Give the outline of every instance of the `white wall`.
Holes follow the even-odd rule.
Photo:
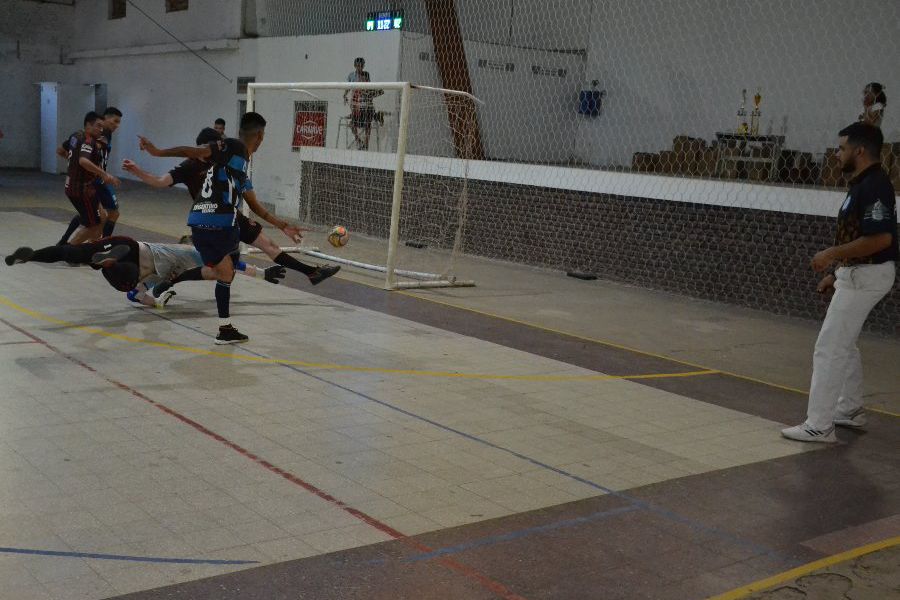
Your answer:
[[[500,45],[467,40],[464,45],[474,95],[485,103],[478,108],[479,127],[486,156],[495,159],[522,161],[559,162],[569,159],[573,155],[577,121],[575,100],[584,77],[584,59],[576,54]],[[442,85],[439,75],[431,37],[405,33],[402,41],[400,79],[438,87]],[[444,145],[449,136],[446,118],[438,119],[434,109],[425,113],[414,110],[411,114],[410,136],[410,152],[447,155],[434,145],[435,139]],[[424,120],[426,113],[430,122]]]
[[[834,144],[834,131],[857,117],[862,86],[872,79],[887,84],[889,103],[883,128],[888,139],[900,141],[899,73],[896,67],[897,41],[900,37],[900,1],[790,0],[570,0],[457,0],[475,92],[488,102],[480,119],[485,146],[490,157],[544,163],[630,164],[633,152],[668,149],[674,135],[686,134],[712,140],[716,131],[733,129],[741,88],[763,87],[762,131],[786,132],[788,148],[819,152]],[[0,166],[38,166],[38,90],[34,81],[55,80],[73,83],[108,82],[110,102],[126,112],[113,158],[136,152],[135,134],[143,131],[181,140],[217,116],[225,117],[233,134],[238,100],[235,87],[187,52],[75,59],[73,66],[56,65],[62,44],[76,51],[169,44],[173,40],[129,5],[126,19],[109,21],[106,0],[96,0],[69,7],[18,1],[0,4],[0,97],[9,110],[0,119]],[[376,80],[403,78],[439,84],[435,63],[418,59],[429,38],[408,31],[404,34],[402,66],[398,66],[398,34],[357,32],[330,36],[244,39],[235,48],[200,53],[231,78],[250,74],[261,80],[344,78],[356,54],[368,57],[368,69]],[[139,5],[184,40],[197,41],[240,37],[241,0],[192,0],[188,12],[165,13],[162,0]],[[603,114],[596,119],[576,114],[578,90],[589,88],[593,78],[608,91]],[[256,12],[271,21],[296,19],[299,8],[291,2],[258,2]],[[566,67],[566,78],[538,77],[529,71],[532,64]],[[344,18],[366,2],[354,0],[353,5],[335,2],[320,10]],[[477,67],[478,58],[517,64],[513,73]],[[266,191],[277,197],[290,195],[285,171],[274,174],[280,185]],[[77,38],[69,32],[87,28],[92,35]],[[419,1],[409,13],[422,21]],[[291,8],[288,15],[274,12],[275,5]],[[22,42],[16,57],[15,40]]]
[[[69,82],[102,81],[108,85],[108,102],[124,112],[122,125],[116,134],[110,164],[112,173],[122,175],[119,166],[123,158],[131,158],[144,167],[158,173],[168,170],[177,161],[152,158],[138,151],[137,135],[147,135],[159,146],[192,144],[199,130],[221,115],[228,123],[227,134],[236,135],[239,96],[234,81],[229,82],[187,51],[175,53],[78,58],[66,77]],[[355,56],[381,57],[370,62],[369,69],[375,79],[395,80],[399,51],[399,34],[372,36],[362,32],[330,36],[242,39],[234,50],[205,51],[200,54],[228,77],[255,76],[257,81],[342,81],[352,69],[352,61]],[[268,121],[266,140],[254,161],[254,183],[260,200],[274,203],[280,213],[295,216],[297,209],[296,188],[297,156],[291,149],[293,122],[293,101],[300,96],[290,95],[275,103],[260,95],[258,109]]]
[[[69,41],[72,51],[93,49],[130,47],[175,42],[168,34],[129,4],[126,8],[126,17],[119,19],[109,19],[109,0],[89,0],[76,2],[72,24],[72,34]],[[211,40],[240,37],[242,19],[241,0],[190,0],[188,10],[166,13],[164,0],[138,0],[135,4],[166,29],[183,41]]]
[[[241,41],[250,48],[256,47],[258,69],[256,78],[258,82],[344,81],[352,68],[353,57],[364,56],[373,81],[396,81],[399,57],[399,33],[386,33],[374,36],[365,32],[332,35],[285,38],[263,38]],[[297,153],[292,151],[295,100],[310,99],[299,94],[267,94],[263,91],[257,94],[258,110],[268,121],[265,141],[253,164],[253,182],[259,196],[266,201],[275,203],[282,215],[297,216],[299,191],[297,178],[299,163]],[[333,147],[338,128],[338,117],[350,113],[340,99],[342,92],[314,92],[329,101],[328,145]],[[377,100],[380,108],[388,109],[390,95]],[[297,57],[294,61],[285,60],[285,57]]]
[[[40,163],[40,88],[36,83],[42,80],[55,78],[60,69],[61,46],[65,41],[66,23],[73,17],[74,9],[70,7],[13,0],[0,1],[0,103],[4,107],[0,114],[0,130],[3,134],[0,144],[0,167],[37,168]]]
[[[900,112],[892,98],[900,89],[898,40],[900,36],[900,3],[895,0],[819,0],[815,2],[762,0],[646,0],[626,4],[611,0],[595,0],[586,74],[608,90],[604,113],[597,119],[582,119],[578,134],[578,155],[593,164],[630,164],[633,152],[670,149],[673,136],[684,134],[711,140],[716,132],[734,129],[741,89],[746,87],[750,98],[760,85],[763,94],[761,132],[785,133],[787,148],[819,153],[835,144],[836,132],[859,115],[863,85],[872,80],[885,84],[890,99],[883,129],[888,140],[900,140]]]

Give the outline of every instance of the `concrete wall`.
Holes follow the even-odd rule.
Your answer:
[[[36,84],[47,76],[54,77],[60,70],[59,62],[62,54],[68,22],[75,12],[72,7],[40,4],[18,0],[8,0],[0,4],[0,81],[4,82],[0,88],[0,131],[4,135],[0,141],[0,167],[37,168],[40,162],[40,87]]]
[[[119,19],[109,19],[109,0],[91,0],[76,3],[72,23],[70,43],[73,51],[96,49],[119,48],[169,43],[175,40],[130,4],[126,8],[126,17]],[[214,40],[225,38],[235,39],[241,36],[242,12],[242,0],[190,0],[188,10],[166,13],[164,0],[134,3],[147,15],[183,41]]]
[[[731,206],[709,205],[703,197],[697,202],[675,201],[470,179],[466,188],[466,223],[463,233],[463,251],[468,254],[567,271],[580,269],[606,279],[774,312],[819,320],[828,306],[814,290],[819,277],[809,269],[809,257],[832,241],[836,224],[834,217]],[[369,184],[385,175],[367,168],[342,169],[324,168],[322,163],[303,161],[303,185],[312,187],[323,197],[343,199],[359,188],[369,191],[356,203],[335,201],[311,210],[313,224],[343,223],[355,232],[387,239],[391,203],[389,186],[375,189]],[[448,190],[459,189],[459,179],[411,172],[404,177],[404,198],[412,201],[416,209],[403,214],[407,231],[420,231],[428,227],[429,215],[440,214],[451,224],[457,216],[448,205]],[[867,321],[866,329],[900,335],[900,278],[892,291],[873,311]],[[455,230],[450,226],[446,237],[433,243],[450,248]],[[419,265],[412,263],[403,266],[415,270]]]
[[[493,159],[523,161],[531,160],[539,147],[541,162],[563,162],[573,155],[578,116],[573,109],[572,94],[584,77],[584,59],[579,55],[536,49],[497,45],[478,41],[465,41],[465,49],[474,95],[482,101],[478,106],[478,121],[485,154]],[[400,79],[431,86],[442,87],[430,35],[403,35],[400,70]],[[443,140],[450,139],[446,118],[438,119],[434,110],[416,111],[411,112],[410,139],[410,152],[449,155],[429,143],[440,139],[443,147],[453,147]],[[435,101],[424,97],[423,102]]]

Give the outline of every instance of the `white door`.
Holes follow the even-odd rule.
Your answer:
[[[41,172],[54,174],[59,173],[58,158],[55,152],[57,146],[56,140],[58,125],[58,84],[54,82],[42,82],[40,98],[41,106]]]

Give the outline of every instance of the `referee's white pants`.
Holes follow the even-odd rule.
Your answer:
[[[862,366],[857,341],[864,323],[873,307],[892,289],[895,278],[895,262],[887,262],[874,265],[861,265],[839,268],[836,272],[835,292],[832,298],[815,346],[813,361],[813,371],[808,406],[807,425],[816,430],[829,430],[837,413],[847,415],[862,406]]]

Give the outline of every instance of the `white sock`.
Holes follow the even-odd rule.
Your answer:
[[[231,325],[230,317],[228,318],[219,318],[219,327],[230,327]]]

